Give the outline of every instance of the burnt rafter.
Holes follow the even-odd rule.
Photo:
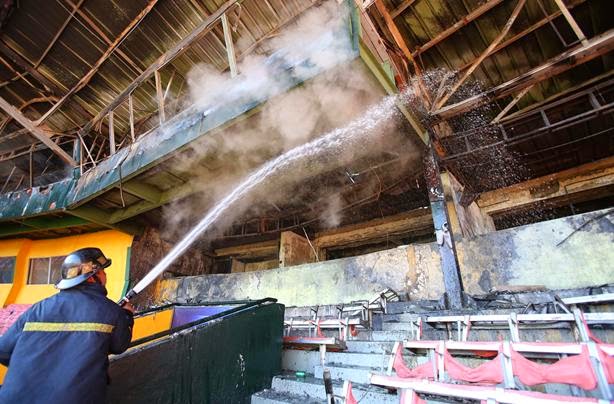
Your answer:
[[[562,11],[558,10],[541,19],[533,24],[498,44],[495,48],[491,50],[487,56],[489,57],[509,47],[533,32],[537,31],[540,28],[550,23],[562,15]],[[566,9],[570,10],[585,2],[587,0],[577,0],[569,2]],[[475,62],[472,60],[457,69],[462,72],[471,66]]]
[[[127,86],[128,87],[81,129],[81,134],[86,133],[91,129],[112,110],[122,103],[139,85],[151,77],[155,72],[168,64],[191,44],[211,29],[224,13],[231,9],[236,4],[241,2],[241,0],[230,0],[225,3],[206,19],[186,37],[162,55],[152,64]]]
[[[435,103],[434,109],[441,108],[449,99],[469,77],[473,72],[503,39],[508,32],[524,6],[526,0],[518,0],[515,7],[502,30],[486,49],[475,59],[468,69],[464,71],[448,91],[438,100]]]
[[[64,161],[70,165],[75,166],[77,165],[76,161],[55,143],[48,134],[22,114],[18,109],[11,105],[4,99],[0,97],[0,108],[2,109],[32,134],[36,138],[48,147]]]
[[[385,5],[383,0],[376,0],[375,5],[382,16],[397,46],[401,49],[402,53],[410,62],[414,68],[414,72],[418,79],[417,83],[421,98],[423,98],[427,106],[431,104],[430,96],[427,90],[422,77],[422,70],[412,54],[404,38]]]
[[[451,26],[440,33],[426,43],[420,46],[413,52],[413,56],[416,57],[427,50],[435,46],[467,25],[501,3],[504,0],[488,0]]]
[[[157,0],[150,0],[146,6],[124,29],[110,45],[107,49],[94,64],[90,70],[80,79],[78,83],[66,92],[62,98],[53,105],[37,122],[38,125],[43,122],[63,105],[70,97],[83,88],[90,82],[92,78],[98,71],[101,65],[110,57],[125,38],[148,14],[153,8],[157,2]]]
[[[527,87],[543,81],[607,53],[614,48],[614,29],[613,29],[590,39],[586,45],[581,44],[569,50],[564,52],[542,64],[515,78],[493,87],[486,91],[454,104],[446,106],[434,111],[433,115],[446,119],[470,110],[493,100],[518,92]]]

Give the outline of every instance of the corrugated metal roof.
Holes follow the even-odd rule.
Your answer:
[[[46,1],[21,0],[2,31],[0,40],[23,58],[25,62],[52,83],[55,88],[48,89],[31,75],[26,73],[22,79],[17,75],[25,69],[0,54],[0,96],[19,108],[30,100],[52,95],[44,101],[27,105],[22,111],[28,118],[35,120],[44,114],[58,99],[78,83],[122,32],[150,3],[155,3],[150,12],[133,29],[100,67],[86,86],[71,97],[72,98],[44,122],[50,131],[68,134],[73,133],[89,121],[119,94],[153,62],[191,32],[225,2],[208,0],[143,0],[125,1],[91,0],[86,1],[68,0]],[[241,39],[238,57],[242,50],[250,50],[265,37],[312,5],[316,1],[286,0],[243,0],[228,13],[234,43]],[[211,30],[160,71],[164,86],[169,85],[170,99],[181,98],[187,92],[186,77],[191,68],[198,63],[210,65],[222,71],[228,68],[226,52],[221,24],[217,23]],[[157,125],[157,108],[155,84],[152,77],[133,93],[136,126],[142,133]],[[0,156],[16,149],[24,150],[34,140],[26,133],[8,136],[21,128],[11,120],[0,134]],[[127,101],[115,110],[115,131],[118,145],[129,131]],[[105,137],[97,139],[94,132],[86,142],[96,155]],[[0,169],[5,176],[12,165],[0,163]],[[98,158],[104,157],[107,152],[105,146]],[[179,109],[171,105],[170,112]]]

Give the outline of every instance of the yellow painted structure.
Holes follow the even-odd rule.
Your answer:
[[[108,297],[112,300],[117,301],[122,297],[127,288],[129,277],[130,248],[132,243],[132,236],[121,232],[111,230],[56,239],[40,240],[17,239],[13,240],[0,240],[0,257],[16,257],[13,284],[0,284],[0,303],[4,307],[10,304],[33,304],[58,292],[54,285],[36,284],[31,285],[27,283],[30,265],[30,259],[60,256],[64,256],[78,249],[86,247],[99,247],[112,261],[112,265],[106,269]],[[132,339],[135,340],[170,329],[173,316],[173,308],[136,317],[134,326]],[[0,364],[0,385],[3,380],[7,369]]]
[[[0,240],[0,257],[16,257],[13,284],[0,284],[0,303],[4,307],[10,304],[33,304],[58,292],[53,285],[39,284],[31,285],[27,283],[30,259],[60,256],[64,256],[78,249],[88,247],[99,247],[112,261],[112,265],[106,269],[108,297],[113,300],[119,300],[127,286],[129,270],[129,257],[133,236],[112,230],[54,239],[38,240],[19,239],[15,240]]]
[[[0,257],[16,257],[13,280],[13,284],[0,284],[0,304],[3,308],[10,304],[33,304],[58,292],[52,284],[27,284],[30,265],[30,259],[51,257],[64,256],[78,249],[88,247],[99,247],[112,261],[112,265],[106,269],[108,297],[115,301],[120,299],[127,288],[129,277],[130,248],[132,243],[133,236],[118,231],[111,230],[54,239],[40,240],[17,239],[13,240],[0,240]],[[134,332],[140,335],[149,335],[160,330],[164,325],[155,325],[150,319],[145,321],[141,320],[137,321]],[[0,384],[4,378],[7,369],[0,365]],[[171,327],[168,319],[166,327]]]
[[[168,309],[151,313],[135,318],[132,340],[135,341],[153,334],[168,330],[170,329],[173,317],[174,308],[168,308]]]

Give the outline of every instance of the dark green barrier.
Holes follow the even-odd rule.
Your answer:
[[[265,303],[236,311],[228,316],[209,320],[125,353],[111,362],[110,370],[111,382],[108,401],[112,403],[212,403],[249,403],[251,394],[269,387],[273,376],[280,372],[284,306],[280,304]]]

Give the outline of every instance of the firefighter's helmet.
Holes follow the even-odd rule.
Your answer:
[[[61,268],[61,280],[56,284],[56,288],[61,289],[68,289],[78,285],[84,282],[88,279],[93,276],[99,271],[104,269],[111,265],[111,260],[106,258],[102,251],[98,248],[92,247],[83,248],[73,252],[66,257]]]

